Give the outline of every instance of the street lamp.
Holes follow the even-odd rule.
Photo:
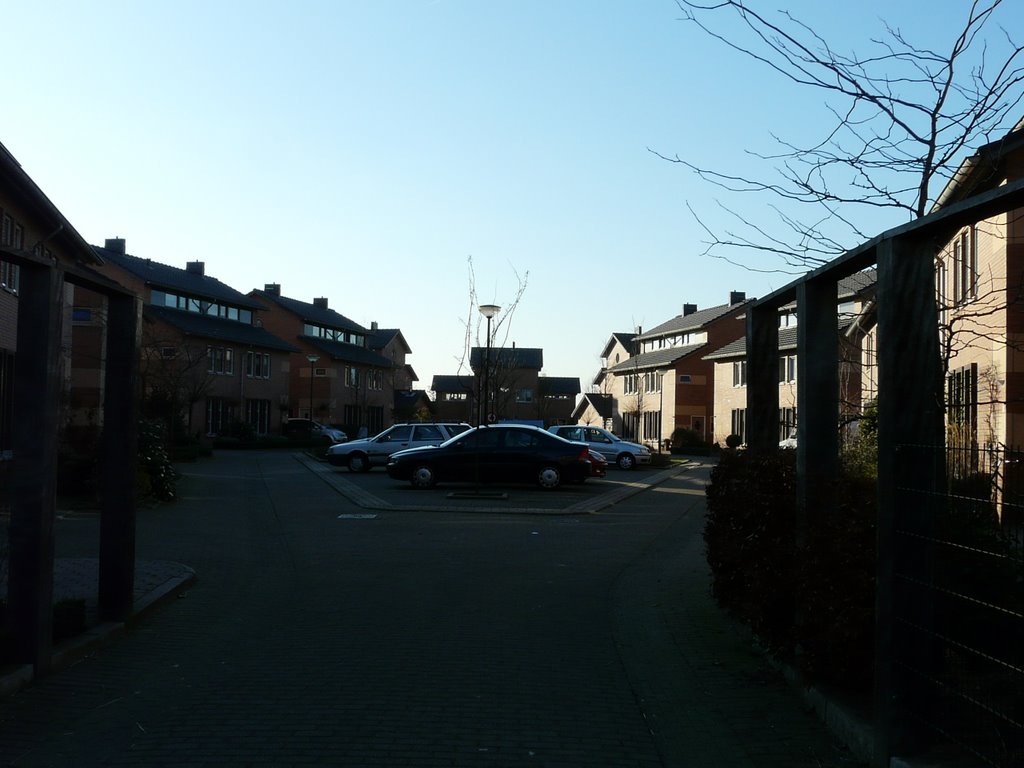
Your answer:
[[[486,339],[485,356],[483,376],[483,408],[485,412],[485,417],[488,410],[489,402],[489,386],[488,379],[489,375],[491,339],[491,319],[496,316],[500,310],[500,306],[492,304],[479,305],[479,312],[487,319],[486,332]],[[478,414],[478,426],[481,421],[479,413]]]
[[[306,356],[310,364],[310,397],[309,410],[310,430],[312,433],[313,425],[313,381],[315,370],[314,365],[319,359],[318,355],[311,353]]]

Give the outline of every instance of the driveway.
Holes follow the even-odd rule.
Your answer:
[[[482,513],[403,505],[369,511],[338,492],[324,476],[291,454],[221,453],[211,460],[185,466],[178,503],[139,510],[138,558],[188,564],[199,576],[192,589],[138,623],[126,636],[57,674],[0,701],[0,761],[18,766],[164,765],[499,766],[833,766],[852,764],[795,696],[719,615],[709,600],[701,537],[705,469],[697,466],[591,514],[529,514],[499,509]],[[99,521],[78,515],[58,522],[58,556],[94,557]]]

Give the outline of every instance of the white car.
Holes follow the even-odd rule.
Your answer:
[[[549,428],[550,432],[569,440],[585,443],[591,451],[601,453],[609,464],[613,463],[621,469],[632,469],[636,464],[649,465],[652,460],[651,451],[647,446],[623,440],[605,429],[598,427],[578,425],[557,425]]]
[[[334,466],[347,466],[351,472],[367,472],[372,466],[385,466],[390,455],[400,450],[424,446],[435,446],[468,429],[470,425],[463,423],[446,423],[427,422],[395,424],[373,437],[355,440],[331,446],[327,451],[326,456],[329,463]]]

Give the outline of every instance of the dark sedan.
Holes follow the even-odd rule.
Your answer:
[[[392,454],[387,465],[387,474],[394,479],[407,480],[416,488],[429,488],[440,482],[478,482],[482,483],[535,482],[545,489],[554,489],[564,482],[581,483],[593,474],[589,449],[585,444],[568,441],[536,427],[512,424],[476,427],[440,445],[403,450]]]

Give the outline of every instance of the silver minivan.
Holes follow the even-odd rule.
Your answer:
[[[652,459],[650,448],[640,444],[622,440],[607,430],[599,427],[579,425],[557,425],[549,428],[549,431],[568,440],[586,443],[591,451],[601,453],[609,464],[614,464],[621,469],[631,469],[638,464],[650,464]]]

